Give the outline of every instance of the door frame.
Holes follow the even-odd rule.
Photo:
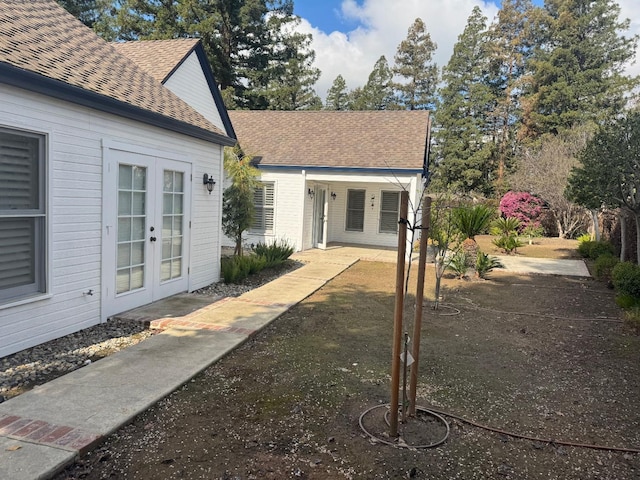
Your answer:
[[[105,139],[102,143],[103,162],[102,203],[101,290],[100,294],[101,308],[101,321],[105,321],[111,316],[188,289],[190,266],[190,232],[192,204],[191,190],[193,163],[177,152],[170,152],[153,148]],[[129,154],[133,157],[131,164],[136,164],[136,158],[149,169],[147,193],[146,216],[156,221],[154,234],[161,239],[151,247],[146,241],[145,254],[145,265],[150,265],[152,273],[145,281],[145,288],[124,294],[116,299],[116,292],[117,226],[114,221],[114,215],[117,222],[117,189],[118,167],[120,154]],[[179,283],[170,281],[164,283],[160,282],[160,261],[162,254],[162,179],[165,166],[170,170],[179,166],[185,175],[183,209],[185,213],[183,221],[183,249],[182,276]],[[152,234],[148,231],[151,225],[145,224],[145,234],[148,240]]]
[[[328,184],[316,183],[313,190],[314,194],[313,202],[312,223],[312,245],[314,248],[327,249],[329,205],[328,200]],[[321,239],[319,234],[321,230],[322,234]],[[322,213],[322,219],[320,216]]]

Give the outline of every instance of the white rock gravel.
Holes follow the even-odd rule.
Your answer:
[[[32,388],[103,358],[125,348],[136,344],[157,333],[157,330],[149,330],[143,323],[119,320],[111,320],[106,322],[16,353],[0,359],[0,403]],[[207,295],[212,297],[213,301],[218,298],[238,296],[295,269],[300,267],[302,263],[289,260],[283,265],[248,278],[240,285],[216,283],[197,291],[192,295]]]

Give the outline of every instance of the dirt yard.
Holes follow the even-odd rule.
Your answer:
[[[521,276],[495,272],[486,280],[444,279],[445,304],[439,312],[432,311],[434,270],[428,269],[418,389],[419,404],[505,431],[499,434],[447,416],[451,430],[446,442],[435,448],[400,448],[384,444],[388,430],[381,407],[364,416],[362,424],[380,440],[367,436],[358,423],[363,412],[389,402],[395,265],[361,261],[236,350],[109,438],[105,443],[56,478],[61,479],[349,479],[640,479],[640,454],[611,448],[640,449],[640,338],[625,327],[612,291],[594,280],[551,276]],[[400,427],[404,441],[430,442],[444,430],[422,415]],[[573,256],[572,243],[538,243],[535,256]],[[411,332],[413,309],[407,308],[405,330]],[[561,442],[595,445],[601,449],[568,446]],[[520,439],[507,433],[550,440],[538,441]]]

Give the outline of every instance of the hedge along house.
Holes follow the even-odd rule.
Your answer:
[[[387,247],[397,247],[400,191],[409,191],[411,223],[422,192],[422,179],[426,160],[429,113],[425,111],[229,111],[243,153],[255,156],[254,163],[260,171],[263,185],[255,194],[256,219],[247,237],[247,243],[287,238],[297,249],[324,248],[331,242]]]
[[[209,120],[131,60],[122,55],[52,1],[38,0],[29,2],[0,0],[0,211],[0,357],[96,324],[119,312],[177,293],[205,286],[219,279],[221,188],[215,187],[210,194],[203,182],[203,174],[222,179],[223,146],[236,144],[221,120]]]

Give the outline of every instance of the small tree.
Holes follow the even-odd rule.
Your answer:
[[[454,224],[452,209],[446,196],[444,194],[433,203],[432,208],[429,233],[429,237],[435,250],[434,260],[435,266],[435,298],[434,309],[439,309],[440,295],[441,279],[447,269],[450,265],[453,258],[451,247],[458,243],[459,237],[459,233]]]
[[[254,219],[255,211],[253,196],[255,188],[260,187],[259,176],[259,171],[251,164],[252,156],[241,156],[238,147],[232,149],[226,148],[224,154],[224,168],[232,183],[224,190],[223,197],[222,228],[225,235],[235,241],[234,255],[242,256],[242,237],[244,232],[250,228]]]

